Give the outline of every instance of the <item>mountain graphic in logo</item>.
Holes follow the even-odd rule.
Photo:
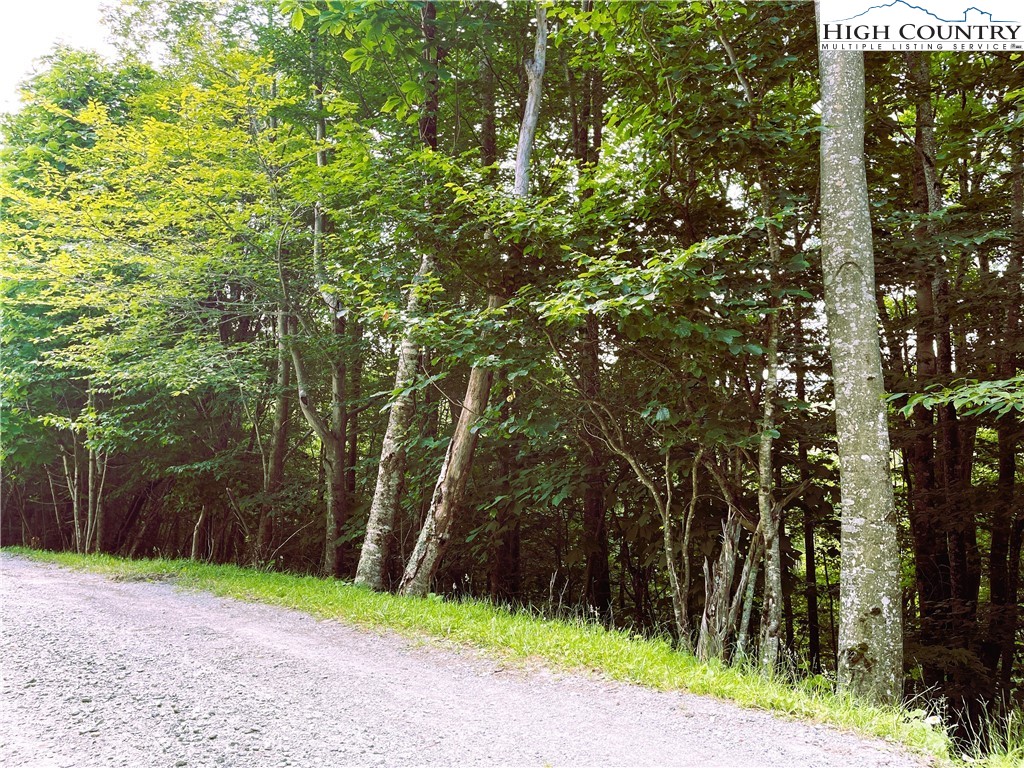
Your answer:
[[[980,24],[992,24],[1013,23],[1013,20],[1001,19],[993,19],[991,12],[985,11],[973,6],[964,9],[962,18],[956,19],[949,19],[943,18],[923,7],[901,0],[894,0],[890,3],[875,5],[856,15],[839,21],[852,21],[870,14],[872,22],[883,21],[889,13],[898,12],[901,18],[906,18],[905,13],[915,11],[925,14],[938,22],[954,24],[965,24],[969,23]]]

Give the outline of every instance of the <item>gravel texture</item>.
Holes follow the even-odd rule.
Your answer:
[[[179,590],[169,583],[117,582],[0,553],[0,762],[5,768],[111,766],[306,766],[310,767],[407,765],[752,766],[921,766],[924,762],[885,745],[818,725],[788,721],[707,698],[537,670],[511,668],[468,651],[451,650],[317,619],[292,611]]]

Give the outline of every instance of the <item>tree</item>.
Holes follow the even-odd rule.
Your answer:
[[[389,542],[399,511],[400,499],[406,466],[406,445],[414,412],[413,389],[420,350],[414,339],[412,322],[420,313],[421,301],[417,285],[429,276],[435,267],[433,255],[429,248],[424,248],[418,271],[409,291],[405,309],[409,324],[399,343],[394,387],[395,397],[390,406],[387,428],[383,440],[378,466],[378,474],[355,578],[355,583],[377,590],[384,588]],[[423,59],[427,72],[423,112],[419,122],[420,139],[429,150],[437,151],[437,120],[439,79],[437,72],[442,56],[436,41],[436,8],[434,2],[427,2],[420,13],[424,43]]]
[[[864,68],[862,52],[824,51],[819,52],[822,113],[821,154],[822,260],[834,385],[842,506],[842,575],[840,599],[839,683],[854,693],[881,702],[898,702],[902,692],[902,606],[894,499],[890,477],[890,452],[875,298],[874,259],[864,157]]]
[[[485,412],[494,372],[485,364],[477,364],[472,367],[461,407],[461,412],[439,474],[430,506],[416,545],[411,555],[399,588],[404,594],[423,596],[427,594],[439,560],[447,546],[453,519],[460,509],[478,437],[477,423]],[[515,177],[512,192],[513,199],[524,200],[529,192],[531,154],[540,113],[547,45],[547,29],[546,6],[537,4],[535,42],[532,59],[526,62],[528,89],[515,157]],[[488,298],[488,310],[497,310],[508,298],[495,291]],[[522,251],[527,244],[516,242],[511,247]]]

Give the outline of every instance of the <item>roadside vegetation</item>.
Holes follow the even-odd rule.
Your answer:
[[[98,573],[116,580],[171,580],[182,588],[201,590],[220,596],[296,609],[322,619],[339,620],[365,628],[394,631],[406,636],[470,648],[521,664],[540,663],[557,670],[594,673],[611,680],[717,697],[747,707],[764,709],[802,719],[814,720],[890,741],[945,762],[954,754],[953,744],[935,716],[921,709],[869,705],[835,691],[833,682],[819,675],[795,683],[783,676],[769,677],[752,667],[699,661],[694,655],[674,649],[668,639],[653,639],[621,630],[606,631],[601,625],[580,620],[553,619],[527,609],[513,611],[475,600],[418,599],[377,592],[332,579],[181,560],[160,559],[132,560],[106,555],[83,555],[6,547],[7,552],[58,565]],[[995,751],[987,755],[975,754],[969,761],[991,768],[1018,766],[1024,753],[1019,724],[1014,739],[993,745]]]

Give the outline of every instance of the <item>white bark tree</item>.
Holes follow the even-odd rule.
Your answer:
[[[878,702],[897,702],[902,692],[902,611],[895,511],[890,472],[890,446],[885,406],[875,292],[873,248],[864,159],[864,63],[861,51],[819,51],[822,116],[821,151],[821,231],[823,276],[833,370],[842,502],[842,547],[839,644],[839,684],[856,694]]]

